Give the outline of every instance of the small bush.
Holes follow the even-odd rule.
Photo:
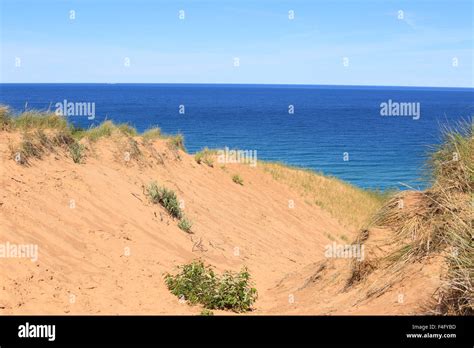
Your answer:
[[[213,167],[213,162],[214,164],[213,157],[215,151],[210,150],[206,147],[201,151],[196,153],[195,156],[195,161],[199,164],[203,163],[210,167]]]
[[[83,145],[76,142],[74,142],[69,146],[69,150],[71,155],[74,162],[75,163],[81,163],[81,161],[84,155],[83,153],[84,151],[84,147]]]
[[[168,212],[172,216],[176,218],[181,219],[183,215],[182,211],[179,205],[179,203],[175,192],[164,187],[159,187],[156,183],[152,183],[147,187],[147,192],[149,196],[153,203],[161,204]]]
[[[196,260],[191,263],[180,267],[181,272],[176,275],[167,274],[165,277],[166,284],[171,293],[181,298],[182,296],[192,304],[202,304],[205,308],[210,310],[214,309],[231,310],[237,312],[243,312],[251,310],[253,304],[257,298],[257,290],[251,286],[250,277],[248,271],[245,267],[238,273],[227,271],[221,276],[215,274],[213,270],[210,266],[205,266],[201,260]]]
[[[179,221],[178,226],[180,229],[188,233],[191,233],[192,223],[192,222],[185,217],[183,216],[181,220]]]
[[[234,183],[236,183],[240,185],[244,185],[242,184],[244,183],[242,178],[237,174],[236,174],[234,175],[233,175],[232,179]]]

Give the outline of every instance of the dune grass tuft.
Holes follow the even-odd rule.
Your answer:
[[[188,233],[191,233],[192,223],[187,217],[183,216],[182,217],[178,224],[178,227],[182,230]]]
[[[186,149],[184,143],[184,136],[181,134],[176,134],[178,135],[168,136],[167,136],[169,147],[175,150],[181,149],[182,151],[186,151]]]
[[[93,142],[98,140],[101,138],[106,137],[110,137],[115,129],[115,126],[112,121],[109,120],[102,123],[96,127],[93,127],[84,132],[82,135],[87,138],[91,141]]]
[[[133,137],[138,135],[138,133],[136,129],[128,124],[124,123],[120,124],[118,124],[115,126],[117,130],[126,135]]]
[[[166,209],[171,216],[180,219],[184,216],[180,206],[176,195],[174,191],[167,189],[168,188],[158,186],[154,181],[147,187],[147,193],[153,203],[160,204]]]
[[[443,286],[439,292],[439,304],[437,312],[443,314],[470,315],[474,314],[474,247],[472,242],[474,214],[473,204],[474,178],[474,144],[472,123],[466,122],[444,130],[444,141],[434,149],[429,164],[433,172],[433,183],[429,189],[419,192],[408,192],[397,195],[388,201],[375,217],[374,225],[389,228],[393,233],[393,244],[399,246],[385,258],[389,265],[400,267],[408,263],[414,262],[433,254],[445,254],[449,268]]]
[[[10,110],[7,106],[1,105],[0,106],[0,130],[5,130],[9,129],[11,122],[11,117]]]
[[[20,145],[20,151],[21,157],[27,160],[30,158],[36,158],[40,159],[41,158],[44,151],[43,150],[40,144],[36,143],[31,137],[25,137],[22,141]]]
[[[73,142],[70,146],[69,144],[69,150],[74,163],[81,163],[82,160],[84,156],[84,151],[85,147],[77,142]]]
[[[234,174],[232,177],[232,181],[237,184],[242,185],[244,185],[244,181],[243,180],[240,176],[239,174]]]
[[[210,167],[213,167],[214,162],[213,157],[216,153],[217,151],[215,150],[211,150],[206,147],[204,149],[200,151],[195,154],[195,161],[199,164],[203,163]]]
[[[16,116],[12,117],[11,120],[12,127],[19,130],[26,131],[34,129],[52,129],[63,130],[68,128],[67,120],[63,116],[57,115],[55,113],[36,111],[28,111]]]
[[[144,142],[151,142],[157,139],[161,138],[161,129],[157,127],[155,127],[145,131],[142,135]]]

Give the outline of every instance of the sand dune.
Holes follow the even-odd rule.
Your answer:
[[[244,164],[216,164],[212,167],[196,163],[193,156],[180,150],[171,149],[162,138],[145,145],[140,137],[136,137],[142,156],[126,162],[122,147],[124,143],[120,136],[103,138],[94,143],[86,143],[88,150],[84,163],[76,164],[64,150],[57,149],[29,162],[27,166],[17,164],[12,157],[12,146],[20,141],[20,133],[0,131],[0,243],[37,244],[39,249],[38,262],[23,258],[0,258],[0,314],[200,314],[201,307],[181,303],[168,290],[163,280],[164,274],[175,270],[178,265],[200,257],[219,271],[230,270],[238,271],[243,265],[248,267],[260,295],[251,314],[403,314],[423,312],[422,304],[428,302],[439,284],[443,264],[434,259],[421,265],[413,265],[407,275],[380,295],[365,298],[368,290],[378,282],[383,283],[388,275],[375,273],[366,281],[347,288],[347,282],[351,274],[351,259],[328,259],[324,254],[325,246],[345,235],[350,241],[356,237],[357,231],[342,224],[332,215],[317,205],[308,203],[298,190],[276,180],[259,165],[254,168]],[[145,186],[153,180],[173,190],[184,203],[184,212],[193,222],[193,234],[185,233],[161,206],[151,203],[145,193]],[[368,243],[375,240],[373,250],[377,249],[387,230],[372,230]],[[244,179],[244,185],[238,185],[231,180],[235,172]],[[294,201],[294,208],[289,208],[289,199]],[[221,315],[229,312],[215,311]]]

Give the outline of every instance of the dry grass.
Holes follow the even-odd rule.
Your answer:
[[[272,175],[274,179],[285,183],[302,194],[309,203],[317,205],[328,212],[342,224],[346,227],[354,231],[358,230],[366,226],[373,215],[382,205],[387,195],[378,192],[360,189],[336,178],[327,177],[309,170],[291,167],[277,163],[259,162],[259,166]]]
[[[145,143],[148,143],[160,138],[161,138],[161,132],[160,128],[156,127],[155,127],[145,131],[142,135],[142,138]]]
[[[32,110],[23,113],[18,116],[14,117],[10,117],[10,123],[12,128],[24,131],[44,129],[50,129],[63,130],[68,128],[67,122],[65,118],[54,113],[37,111]]]
[[[10,115],[10,111],[8,107],[6,106],[0,105],[0,130],[8,130],[10,127],[11,119]]]
[[[76,163],[80,163],[84,158],[86,148],[78,143],[84,138],[91,145],[101,139],[113,136],[118,143],[121,157],[127,155],[132,159],[142,164],[144,157],[139,147],[139,143],[134,137],[141,137],[142,141],[159,163],[163,164],[163,157],[151,146],[154,139],[168,139],[168,146],[179,159],[179,149],[185,151],[184,136],[180,134],[174,135],[163,135],[158,127],[149,129],[142,134],[138,133],[136,129],[126,123],[116,124],[109,120],[88,129],[83,129],[67,123],[66,119],[51,112],[29,111],[14,116],[7,106],[0,105],[0,131],[22,131],[24,139],[22,143],[11,147],[12,155],[20,164],[29,164],[28,159],[41,157],[44,152],[53,152],[55,147],[64,147]],[[43,132],[48,131],[48,136]]]
[[[69,153],[75,163],[80,163],[83,157],[84,157],[85,147],[77,142],[66,129],[55,130],[50,130],[47,132],[41,128],[40,129],[27,131],[23,132],[21,136],[21,140],[15,147],[10,143],[11,158],[15,160],[18,164],[25,165],[29,165],[32,158],[42,159],[44,155],[52,153],[58,154],[58,150],[63,150],[63,153]]]
[[[244,181],[239,174],[234,174],[232,177],[232,181],[237,184],[242,186],[244,185]]]
[[[176,151],[180,149],[181,150],[185,152],[186,152],[186,149],[184,143],[184,136],[181,134],[176,134],[178,135],[169,136],[165,136],[166,139],[168,139],[168,144],[170,148],[171,149]]]
[[[433,174],[433,182],[431,188],[421,192],[407,192],[394,196],[375,216],[374,225],[390,229],[393,233],[390,243],[396,248],[381,260],[393,274],[400,274],[406,264],[420,261],[424,258],[436,254],[444,255],[449,268],[442,287],[439,291],[439,303],[436,312],[442,314],[456,314],[465,315],[474,313],[474,248],[472,242],[474,234],[473,229],[474,214],[473,203],[474,179],[474,146],[472,122],[460,123],[454,128],[444,128],[444,141],[434,149],[429,164]]]

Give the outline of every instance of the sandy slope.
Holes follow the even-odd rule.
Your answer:
[[[26,167],[15,163],[8,145],[19,141],[18,134],[0,132],[0,243],[34,243],[39,245],[39,259],[36,263],[26,259],[0,258],[0,314],[65,314],[197,314],[202,309],[182,303],[166,289],[163,279],[164,272],[173,272],[178,265],[200,257],[220,271],[227,269],[238,270],[246,264],[260,293],[254,314],[412,313],[420,311],[420,304],[429,298],[439,282],[439,263],[433,262],[410,273],[409,277],[382,296],[359,302],[366,283],[344,292],[350,269],[348,260],[329,260],[324,257],[324,246],[332,242],[327,236],[344,234],[354,238],[354,232],[345,230],[334,218],[317,206],[308,204],[295,192],[260,169],[242,165],[226,165],[224,169],[217,163],[213,168],[197,164],[191,155],[170,150],[164,140],[158,140],[149,148],[141,147],[144,157],[127,163],[115,139],[103,139],[92,146],[85,163],[76,165],[64,152],[50,154]],[[194,223],[192,236],[181,231],[161,206],[150,204],[144,193],[144,186],[153,180],[172,189],[185,203],[185,213]],[[230,179],[235,172],[245,180],[242,187]],[[396,302],[399,291],[404,292],[406,301],[402,304]],[[288,208],[288,200],[295,200],[295,209]],[[76,207],[70,207],[72,199]]]

